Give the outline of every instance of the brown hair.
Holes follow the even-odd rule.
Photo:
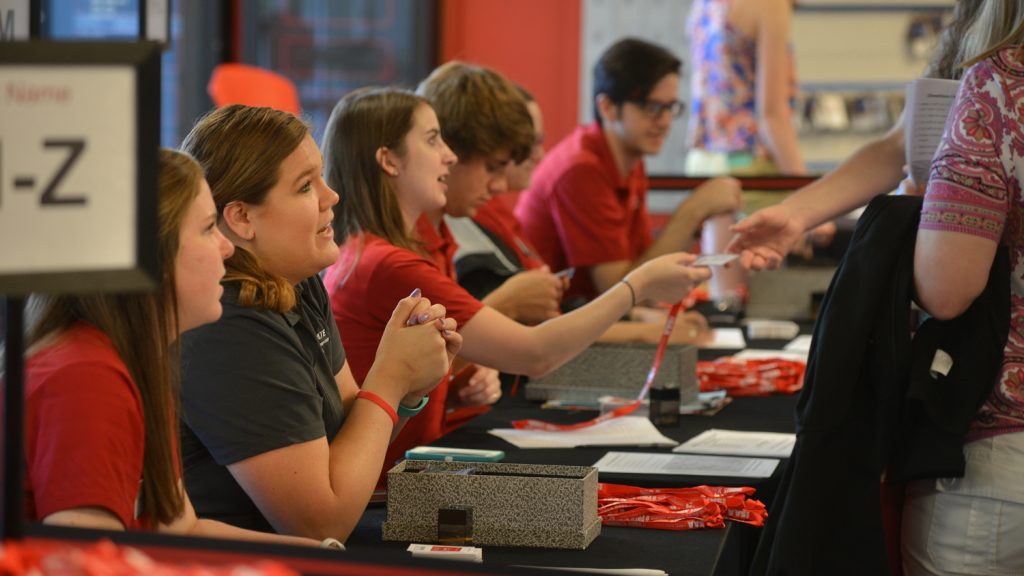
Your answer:
[[[179,232],[182,221],[199,191],[203,175],[201,167],[185,153],[163,149],[159,152],[159,223],[158,250],[163,278],[157,292],[137,293],[36,296],[32,305],[41,309],[29,335],[30,346],[50,336],[56,336],[80,321],[93,325],[108,337],[132,377],[141,397],[145,437],[144,443],[142,504],[144,516],[149,522],[167,524],[182,515],[185,500],[178,486],[178,455],[173,435],[177,434],[178,394],[178,363],[177,347],[171,343],[177,340],[177,302],[175,288],[175,261],[179,246]]]
[[[478,156],[489,156],[500,150],[507,149],[517,164],[530,156],[535,137],[531,118],[526,107],[526,102],[514,84],[493,70],[456,61],[451,61],[437,68],[418,86],[417,93],[429,100],[437,113],[443,138],[462,161]]]
[[[301,143],[310,132],[309,127],[300,119],[289,113],[270,108],[230,105],[213,111],[199,120],[183,141],[181,148],[196,158],[205,170],[217,209],[221,216],[228,203],[239,201],[255,205],[262,204],[268,193],[279,180],[281,164]],[[292,309],[297,302],[294,287],[284,278],[262,268],[257,257],[237,245],[233,255],[225,262],[226,272],[224,282],[237,282],[240,286],[239,300],[242,305],[282,312]]]
[[[340,100],[331,113],[323,136],[322,149],[325,162],[325,179],[328,185],[339,194],[340,199],[335,208],[334,226],[338,239],[344,239],[361,231],[366,231],[381,237],[394,245],[416,251],[420,244],[407,233],[392,181],[383,177],[383,171],[376,158],[376,151],[382,147],[388,148],[401,157],[405,156],[405,138],[412,128],[414,113],[421,106],[430,106],[425,99],[403,90],[380,88],[366,88],[352,92]]]
[[[925,70],[924,75],[926,77],[949,79],[958,79],[962,74],[963,70],[960,66],[962,41],[968,29],[974,21],[983,0],[958,0],[954,7],[952,19],[941,35],[938,45],[931,61]]]

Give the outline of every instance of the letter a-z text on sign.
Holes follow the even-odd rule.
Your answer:
[[[151,287],[158,277],[156,259],[156,162],[159,144],[159,49],[154,43],[36,43],[0,42],[0,248],[0,293],[18,294],[33,291],[130,290]]]
[[[84,205],[88,202],[85,195],[77,193],[68,193],[61,190],[60,186],[81,156],[86,147],[86,141],[81,138],[64,138],[60,139],[44,139],[41,146],[45,150],[64,151],[64,157],[54,172],[45,178],[45,183],[40,192],[38,201],[41,206],[66,205]],[[41,180],[34,175],[20,174],[13,174],[12,179],[12,187],[15,192],[32,192],[37,190],[37,183]],[[2,157],[0,153],[0,175],[4,174]],[[3,210],[3,197],[0,195],[0,210]],[[0,142],[0,151],[4,143]]]

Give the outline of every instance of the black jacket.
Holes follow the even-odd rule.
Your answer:
[[[960,318],[945,322],[927,319],[911,342],[911,303],[913,295],[913,256],[922,199],[902,196],[881,196],[872,201],[858,223],[850,246],[833,279],[816,322],[804,387],[796,409],[797,440],[755,557],[751,574],[885,574],[887,570],[880,507],[880,480],[885,470],[892,480],[963,475],[963,439],[977,410],[990,393],[1001,366],[1009,324],[1009,266],[1005,247],[1000,247],[985,291]],[[953,356],[954,365],[948,376],[935,379],[928,372],[937,345]]]

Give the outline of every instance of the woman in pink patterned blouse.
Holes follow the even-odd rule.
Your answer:
[[[967,464],[965,477],[919,481],[909,485],[903,520],[903,555],[906,574],[1024,574],[1024,344],[1024,195],[1021,188],[1024,175],[1024,44],[1024,0],[987,0],[975,23],[974,35],[989,36],[1009,25],[1012,32],[1002,40],[990,38],[996,46],[971,61],[947,123],[943,141],[934,158],[922,211],[915,256],[915,285],[920,305],[939,319],[953,318],[964,312],[985,287],[998,244],[1005,244],[1010,250],[1011,326],[1004,352],[1004,362],[992,394],[976,416],[965,449]]]

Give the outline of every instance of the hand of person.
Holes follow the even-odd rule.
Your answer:
[[[732,226],[735,236],[727,248],[728,252],[740,254],[740,262],[745,268],[753,270],[772,269],[777,268],[791,248],[801,238],[805,231],[804,226],[796,219],[787,205],[782,203],[759,210]]]
[[[815,247],[823,247],[828,245],[832,240],[836,232],[837,228],[833,221],[829,221],[818,226],[802,235],[790,250],[790,253],[795,254],[809,260],[813,258]]]
[[[738,179],[728,177],[718,177],[707,181],[695,189],[691,194],[698,211],[697,216],[702,221],[714,215],[736,212],[742,208],[742,187]]]
[[[375,361],[366,380],[373,379],[383,385],[398,386],[406,404],[416,404],[412,400],[427,393],[437,385],[447,373],[450,365],[450,357],[456,353],[461,346],[461,338],[456,331],[456,321],[444,317],[445,310],[442,305],[434,304],[419,295],[417,290],[413,295],[400,300],[386,326],[378,346]]]
[[[701,314],[694,311],[681,313],[676,321],[669,339],[669,342],[673,344],[692,344],[700,346],[709,343],[713,339],[713,334],[705,317]]]
[[[567,280],[552,274],[547,266],[536,269],[518,273],[507,280],[487,298],[488,304],[523,324],[538,324],[559,315],[562,296],[567,286]]]
[[[450,400],[461,406],[480,406],[494,404],[501,398],[502,393],[498,370],[474,364],[469,364],[461,371],[452,377],[449,387]]]
[[[924,196],[927,188],[927,182],[920,185],[916,184],[909,176],[900,182],[899,190],[898,194],[909,196]]]
[[[710,278],[712,273],[708,267],[690,267],[696,258],[692,253],[678,252],[664,255],[648,261],[628,274],[625,279],[634,289],[637,302],[650,301],[664,303],[676,303],[683,299],[695,285]]]

